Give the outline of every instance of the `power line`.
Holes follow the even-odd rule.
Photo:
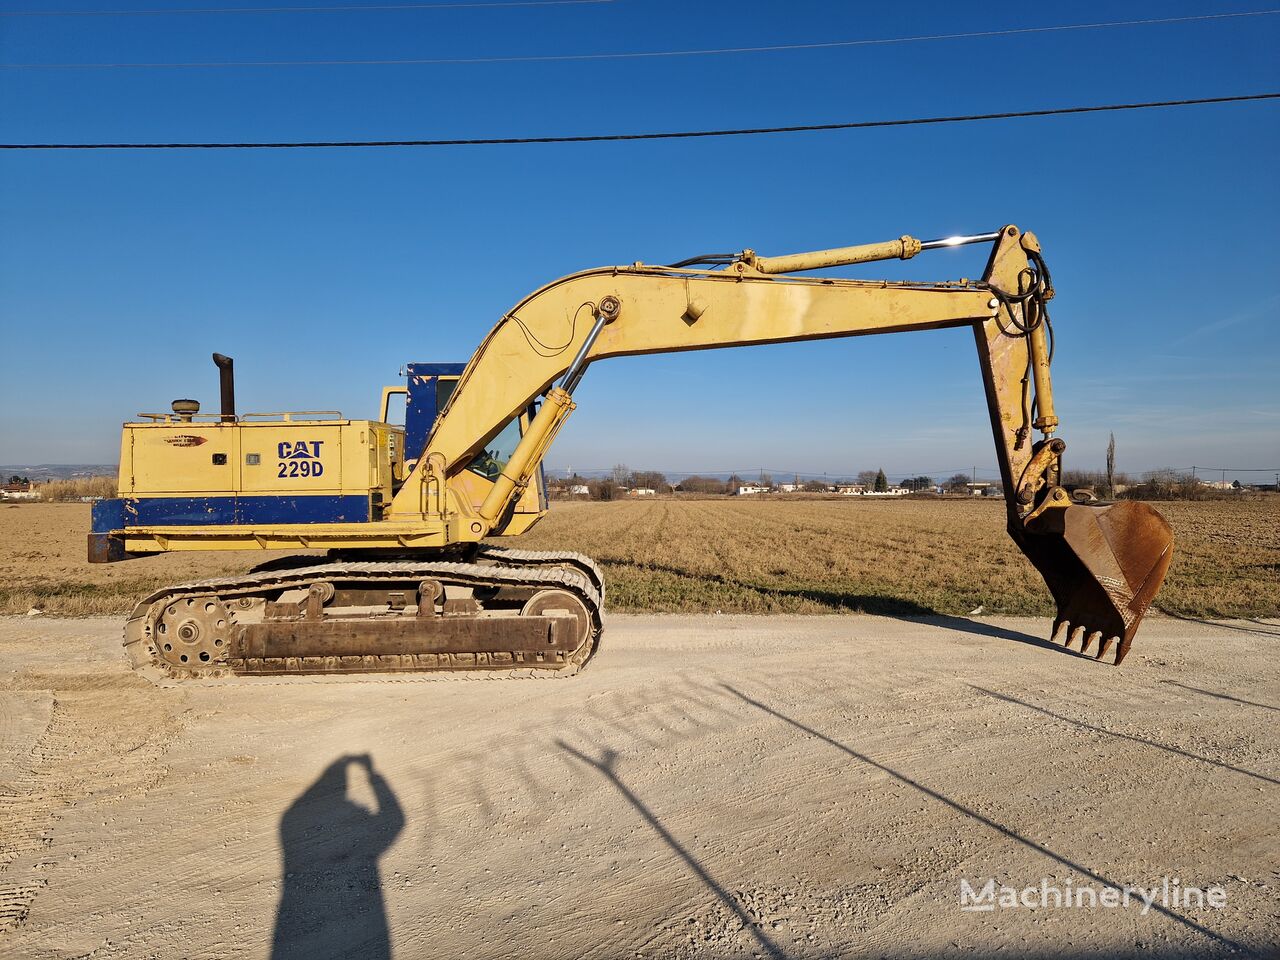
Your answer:
[[[486,0],[478,0],[478,2],[385,4],[365,5],[258,7],[240,7],[109,10],[0,11],[0,17],[91,17],[187,15],[221,14],[367,12],[527,7],[548,6],[563,6],[612,3],[616,0]]]
[[[455,139],[309,141],[253,142],[228,142],[34,143],[0,144],[0,149],[17,150],[182,149],[277,149],[427,147],[551,144],[687,139],[875,128],[1029,118],[1280,99],[1280,91],[1255,94],[1219,97],[1044,109],[1024,111],[903,119],[711,130],[616,134]]]
[[[455,58],[349,59],[173,62],[65,63],[45,63],[0,64],[4,69],[149,69],[332,66],[446,65],[559,62],[684,57],[825,49],[995,37],[1143,25],[1170,24],[1280,15],[1280,8],[1256,11],[1177,17],[1068,24],[957,33],[754,46],[630,52],[544,55],[494,56]],[[613,0],[558,0],[563,3],[609,2]],[[317,9],[376,9],[370,8],[312,8]]]

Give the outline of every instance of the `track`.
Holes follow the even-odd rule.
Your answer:
[[[240,576],[205,580],[160,589],[138,603],[125,625],[124,645],[135,669],[155,682],[222,679],[236,675],[285,676],[298,674],[405,674],[419,672],[547,674],[563,676],[578,672],[595,654],[603,628],[602,573],[591,560],[578,554],[487,549],[476,559],[490,562],[404,561],[341,563],[265,570]],[[539,624],[550,623],[555,655],[544,657],[537,641]],[[305,594],[314,590],[339,606],[308,608]],[[440,614],[435,611],[436,603],[417,596],[424,583],[438,591]],[[576,629],[555,624],[555,618],[576,617]],[[417,612],[429,601],[433,608],[423,615]]]

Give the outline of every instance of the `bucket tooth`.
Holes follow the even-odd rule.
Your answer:
[[[1065,645],[1069,648],[1079,643],[1083,647],[1083,640],[1086,630],[1085,626],[1077,625],[1072,627]]]
[[[1070,633],[1070,625],[1068,621],[1061,619],[1057,619],[1054,624],[1050,642],[1059,643],[1065,642]]]
[[[1118,638],[1112,636],[1103,638],[1100,643],[1099,648],[1096,654],[1096,659],[1102,660],[1111,648],[1116,642]]]
[[[1089,650],[1094,644],[1099,642],[1102,635],[1101,631],[1096,630],[1087,634],[1081,648],[1081,652],[1087,654]]]
[[[1128,635],[1122,637],[1116,650],[1114,665],[1118,667],[1128,654],[1132,641],[1132,635]]]

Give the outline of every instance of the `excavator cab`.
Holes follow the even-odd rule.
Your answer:
[[[427,443],[431,431],[453,394],[465,367],[464,363],[435,363],[415,362],[404,365],[405,386],[383,388],[381,415],[382,422],[389,422],[392,417],[392,397],[404,395],[404,450],[402,478],[411,473]],[[498,432],[470,461],[465,472],[475,477],[469,483],[464,475],[461,486],[472,489],[471,499],[476,507],[482,502],[490,484],[503,470],[537,411],[537,403],[533,402],[524,412],[508,421]],[[540,464],[528,487],[515,504],[504,531],[514,535],[528,529],[545,515],[547,508],[545,472]]]

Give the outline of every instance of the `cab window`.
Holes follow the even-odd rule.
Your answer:
[[[487,447],[474,457],[466,469],[491,480],[496,479],[505,467],[520,440],[521,434],[520,418],[516,416],[485,446]]]

